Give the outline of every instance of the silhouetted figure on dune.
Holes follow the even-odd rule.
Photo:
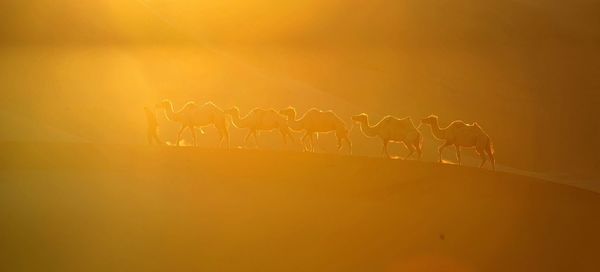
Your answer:
[[[459,120],[453,121],[450,125],[445,128],[440,128],[438,122],[438,116],[434,115],[430,115],[430,116],[421,120],[422,123],[429,125],[435,138],[447,141],[438,148],[439,156],[439,161],[442,162],[442,150],[447,146],[454,145],[456,149],[456,154],[459,166],[461,163],[460,147],[474,147],[482,160],[480,167],[483,167],[486,161],[488,156],[494,170],[495,170],[495,162],[493,145],[489,137],[476,122],[472,124],[467,124]]]
[[[339,151],[342,147],[342,143],[344,140],[348,143],[349,154],[352,154],[352,144],[349,138],[349,131],[346,127],[345,123],[332,111],[324,111],[313,108],[307,111],[303,116],[296,120],[296,110],[292,106],[284,109],[280,110],[280,114],[287,116],[288,125],[292,130],[299,131],[306,131],[301,141],[304,145],[304,150],[314,152],[315,150],[312,134],[318,133],[335,132],[337,139],[337,148]]]
[[[149,107],[144,107],[145,115],[146,113],[147,125],[147,139],[149,144],[151,145],[155,143],[159,145],[163,145],[164,144],[160,139],[158,135],[158,131],[159,129],[158,124],[154,110],[153,112]]]
[[[410,118],[404,118],[400,119],[389,115],[384,118],[374,126],[369,126],[369,116],[365,113],[352,116],[352,121],[359,123],[361,131],[366,137],[378,137],[382,139],[383,143],[382,153],[384,153],[389,159],[391,157],[388,152],[388,143],[391,142],[403,143],[407,148],[409,152],[404,159],[409,158],[416,150],[418,158],[421,158],[422,138],[421,134],[417,129]]]
[[[247,128],[249,131],[244,140],[244,144],[246,144],[252,135],[258,148],[257,132],[264,131],[279,130],[282,136],[284,144],[287,143],[287,137],[293,142],[297,142],[296,141],[288,126],[286,118],[273,109],[253,108],[245,117],[240,117],[240,113],[238,107],[235,107],[225,110],[225,113],[231,116],[233,125],[238,128]]]

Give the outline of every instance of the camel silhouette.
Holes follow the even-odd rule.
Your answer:
[[[467,124],[460,120],[456,120],[452,122],[446,128],[440,128],[439,125],[438,116],[434,115],[431,115],[422,119],[421,123],[430,126],[434,137],[440,140],[445,140],[445,143],[438,148],[439,157],[439,161],[442,162],[442,152],[444,148],[450,145],[454,145],[456,149],[456,154],[459,166],[461,163],[461,147],[465,147],[470,148],[474,147],[482,160],[480,167],[483,167],[486,161],[488,156],[492,166],[492,169],[495,170],[495,162],[493,146],[491,139],[476,122],[472,124]]]
[[[409,152],[403,159],[408,159],[416,150],[418,158],[420,158],[422,153],[422,138],[421,134],[414,125],[411,119],[409,117],[400,119],[393,116],[386,116],[374,126],[369,125],[369,116],[365,113],[352,116],[352,121],[359,123],[361,131],[366,137],[379,137],[383,142],[382,152],[389,158],[393,158],[389,155],[388,148],[388,142],[394,142],[403,143],[408,148]]]
[[[195,127],[203,127],[213,125],[219,133],[220,137],[220,146],[229,148],[229,140],[228,121],[223,110],[211,102],[209,102],[199,105],[192,101],[186,103],[179,111],[175,112],[170,100],[164,100],[155,106],[159,108],[163,109],[168,120],[180,123],[182,126],[178,133],[176,144],[178,146],[183,132],[186,128],[191,131],[193,138],[193,145],[196,146],[196,140]],[[200,133],[204,133],[202,129]]]
[[[240,117],[240,112],[237,106],[226,110],[225,113],[231,116],[233,125],[238,128],[245,128],[249,130],[244,140],[245,145],[251,136],[254,136],[255,144],[258,148],[257,132],[264,131],[279,130],[282,136],[284,144],[287,143],[287,137],[293,142],[296,141],[289,128],[285,117],[273,109],[253,108],[245,117]]]
[[[342,147],[343,140],[347,142],[349,155],[352,153],[352,144],[349,138],[349,130],[340,117],[332,111],[324,111],[313,108],[307,111],[303,116],[296,120],[296,110],[292,106],[284,109],[280,110],[280,114],[287,116],[288,126],[295,131],[304,131],[305,133],[302,138],[302,142],[304,145],[304,150],[307,151],[314,152],[315,150],[312,134],[319,133],[335,132],[337,139],[337,148],[339,151]]]

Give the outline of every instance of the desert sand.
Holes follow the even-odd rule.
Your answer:
[[[259,0],[181,1],[168,0],[1,0],[0,9],[0,271],[488,271],[600,271],[600,123],[597,116],[600,103],[600,5],[588,0],[535,0],[491,1],[469,0],[338,1],[316,0],[290,1]],[[353,157],[335,152],[336,136],[320,134],[316,154],[302,154],[300,145],[284,145],[278,132],[263,132],[259,137],[261,150],[239,149],[248,130],[230,127],[232,150],[218,149],[219,132],[210,126],[198,139],[199,148],[145,146],[147,127],[144,109],[169,98],[177,110],[189,101],[213,102],[224,109],[234,107],[245,113],[256,107],[279,109],[294,106],[300,115],[312,107],[335,112],[349,128]],[[365,112],[375,121],[389,115],[416,121],[432,114],[439,115],[441,127],[455,120],[479,123],[493,141],[498,172],[475,168],[480,161],[472,150],[462,152],[463,166],[457,166],[453,147],[444,151],[442,164],[437,164],[439,144],[428,127],[423,127],[423,161],[384,160],[379,139],[365,138],[350,117]],[[160,139],[173,144],[180,126],[157,114]],[[406,156],[407,150],[396,143],[389,147],[392,156]],[[190,133],[184,133],[183,146],[193,142]]]
[[[600,246],[600,194],[534,178],[455,165],[355,156],[278,151],[236,150],[67,143],[11,143],[1,144],[0,164],[0,271],[598,271]]]

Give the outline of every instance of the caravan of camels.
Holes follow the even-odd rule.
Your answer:
[[[240,110],[236,107],[224,110],[211,102],[200,104],[193,102],[188,102],[178,111],[174,110],[171,101],[164,100],[156,105],[156,108],[164,110],[166,119],[181,125],[174,145],[179,146],[182,134],[186,129],[190,131],[193,139],[192,145],[197,146],[196,132],[204,134],[202,127],[213,126],[218,130],[220,141],[218,146],[229,148],[229,128],[231,123],[236,128],[248,130],[243,142],[247,144],[250,138],[254,138],[254,144],[258,146],[257,133],[261,131],[279,131],[284,143],[297,141],[292,132],[302,132],[301,144],[305,152],[316,152],[315,138],[320,133],[334,132],[337,138],[337,149],[341,150],[346,142],[348,154],[352,154],[352,143],[349,137],[349,129],[341,118],[331,110],[310,109],[298,118],[295,107],[289,107],[278,111],[273,109],[255,108],[244,116],[240,116]],[[400,118],[388,115],[372,126],[368,114],[362,113],[351,117],[352,122],[358,124],[363,135],[372,138],[379,138],[382,142],[382,154],[389,158],[393,158],[388,151],[388,143],[401,143],[409,150],[404,159],[410,158],[414,153],[419,160],[422,154],[422,145],[423,139],[419,128],[424,124],[430,126],[433,136],[437,139],[446,141],[438,148],[439,162],[442,162],[442,152],[445,147],[453,145],[456,150],[456,155],[459,166],[461,162],[461,148],[474,148],[481,159],[480,168],[489,160],[493,170],[495,166],[493,146],[490,138],[477,123],[468,124],[459,120],[453,121],[446,128],[441,128],[438,123],[438,116],[432,115],[420,120],[420,124],[417,128],[410,117]],[[149,126],[148,133],[148,139],[150,143],[156,142],[161,144],[157,134],[158,125],[154,112],[146,108]]]

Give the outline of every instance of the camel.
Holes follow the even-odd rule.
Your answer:
[[[491,139],[476,122],[472,124],[467,124],[460,120],[453,121],[450,125],[445,128],[440,128],[438,124],[438,116],[434,115],[430,115],[430,116],[421,120],[421,124],[426,124],[430,126],[434,137],[440,140],[444,140],[447,141],[438,148],[439,156],[439,161],[442,162],[442,150],[449,145],[454,145],[456,149],[456,154],[459,166],[461,163],[461,156],[460,151],[461,147],[465,147],[470,148],[475,147],[476,151],[482,160],[480,167],[483,167],[487,160],[486,153],[492,165],[492,169],[495,170],[495,162],[493,146]]]
[[[155,106],[164,109],[166,118],[171,121],[180,123],[182,126],[178,133],[176,144],[178,147],[183,131],[187,128],[191,131],[193,138],[193,145],[196,146],[196,139],[195,128],[207,126],[212,124],[218,131],[220,135],[220,146],[225,145],[228,149],[229,143],[228,121],[223,110],[211,102],[209,102],[199,105],[192,101],[186,103],[181,110],[174,112],[172,104],[170,100],[164,100]],[[200,133],[204,134],[204,130],[200,129]]]
[[[403,143],[410,152],[403,159],[407,159],[416,151],[419,159],[421,158],[422,138],[421,134],[409,117],[400,119],[392,116],[386,116],[374,126],[369,125],[369,116],[365,113],[356,115],[352,116],[352,120],[360,125],[361,132],[368,137],[379,137],[383,142],[382,154],[385,154],[388,158],[392,158],[388,152],[388,143],[392,142]]]
[[[349,138],[349,131],[343,121],[332,111],[324,111],[313,108],[307,111],[303,116],[298,119],[296,119],[297,114],[295,108],[289,107],[284,109],[280,110],[280,114],[286,116],[289,128],[295,131],[304,131],[305,133],[302,138],[302,142],[304,145],[304,151],[309,151],[314,152],[315,148],[313,142],[313,134],[324,133],[331,132],[335,132],[337,139],[337,148],[339,151],[342,147],[342,141],[346,140],[349,150],[350,155],[352,152],[352,144]],[[310,144],[306,142],[310,140]]]
[[[276,129],[278,129],[282,135],[284,144],[286,144],[288,136],[294,143],[295,140],[289,128],[285,117],[273,109],[253,108],[245,117],[240,117],[240,110],[236,107],[225,110],[225,113],[231,116],[233,125],[237,128],[245,128],[250,129],[244,140],[245,145],[252,135],[258,148],[257,132],[262,131],[270,131]]]

